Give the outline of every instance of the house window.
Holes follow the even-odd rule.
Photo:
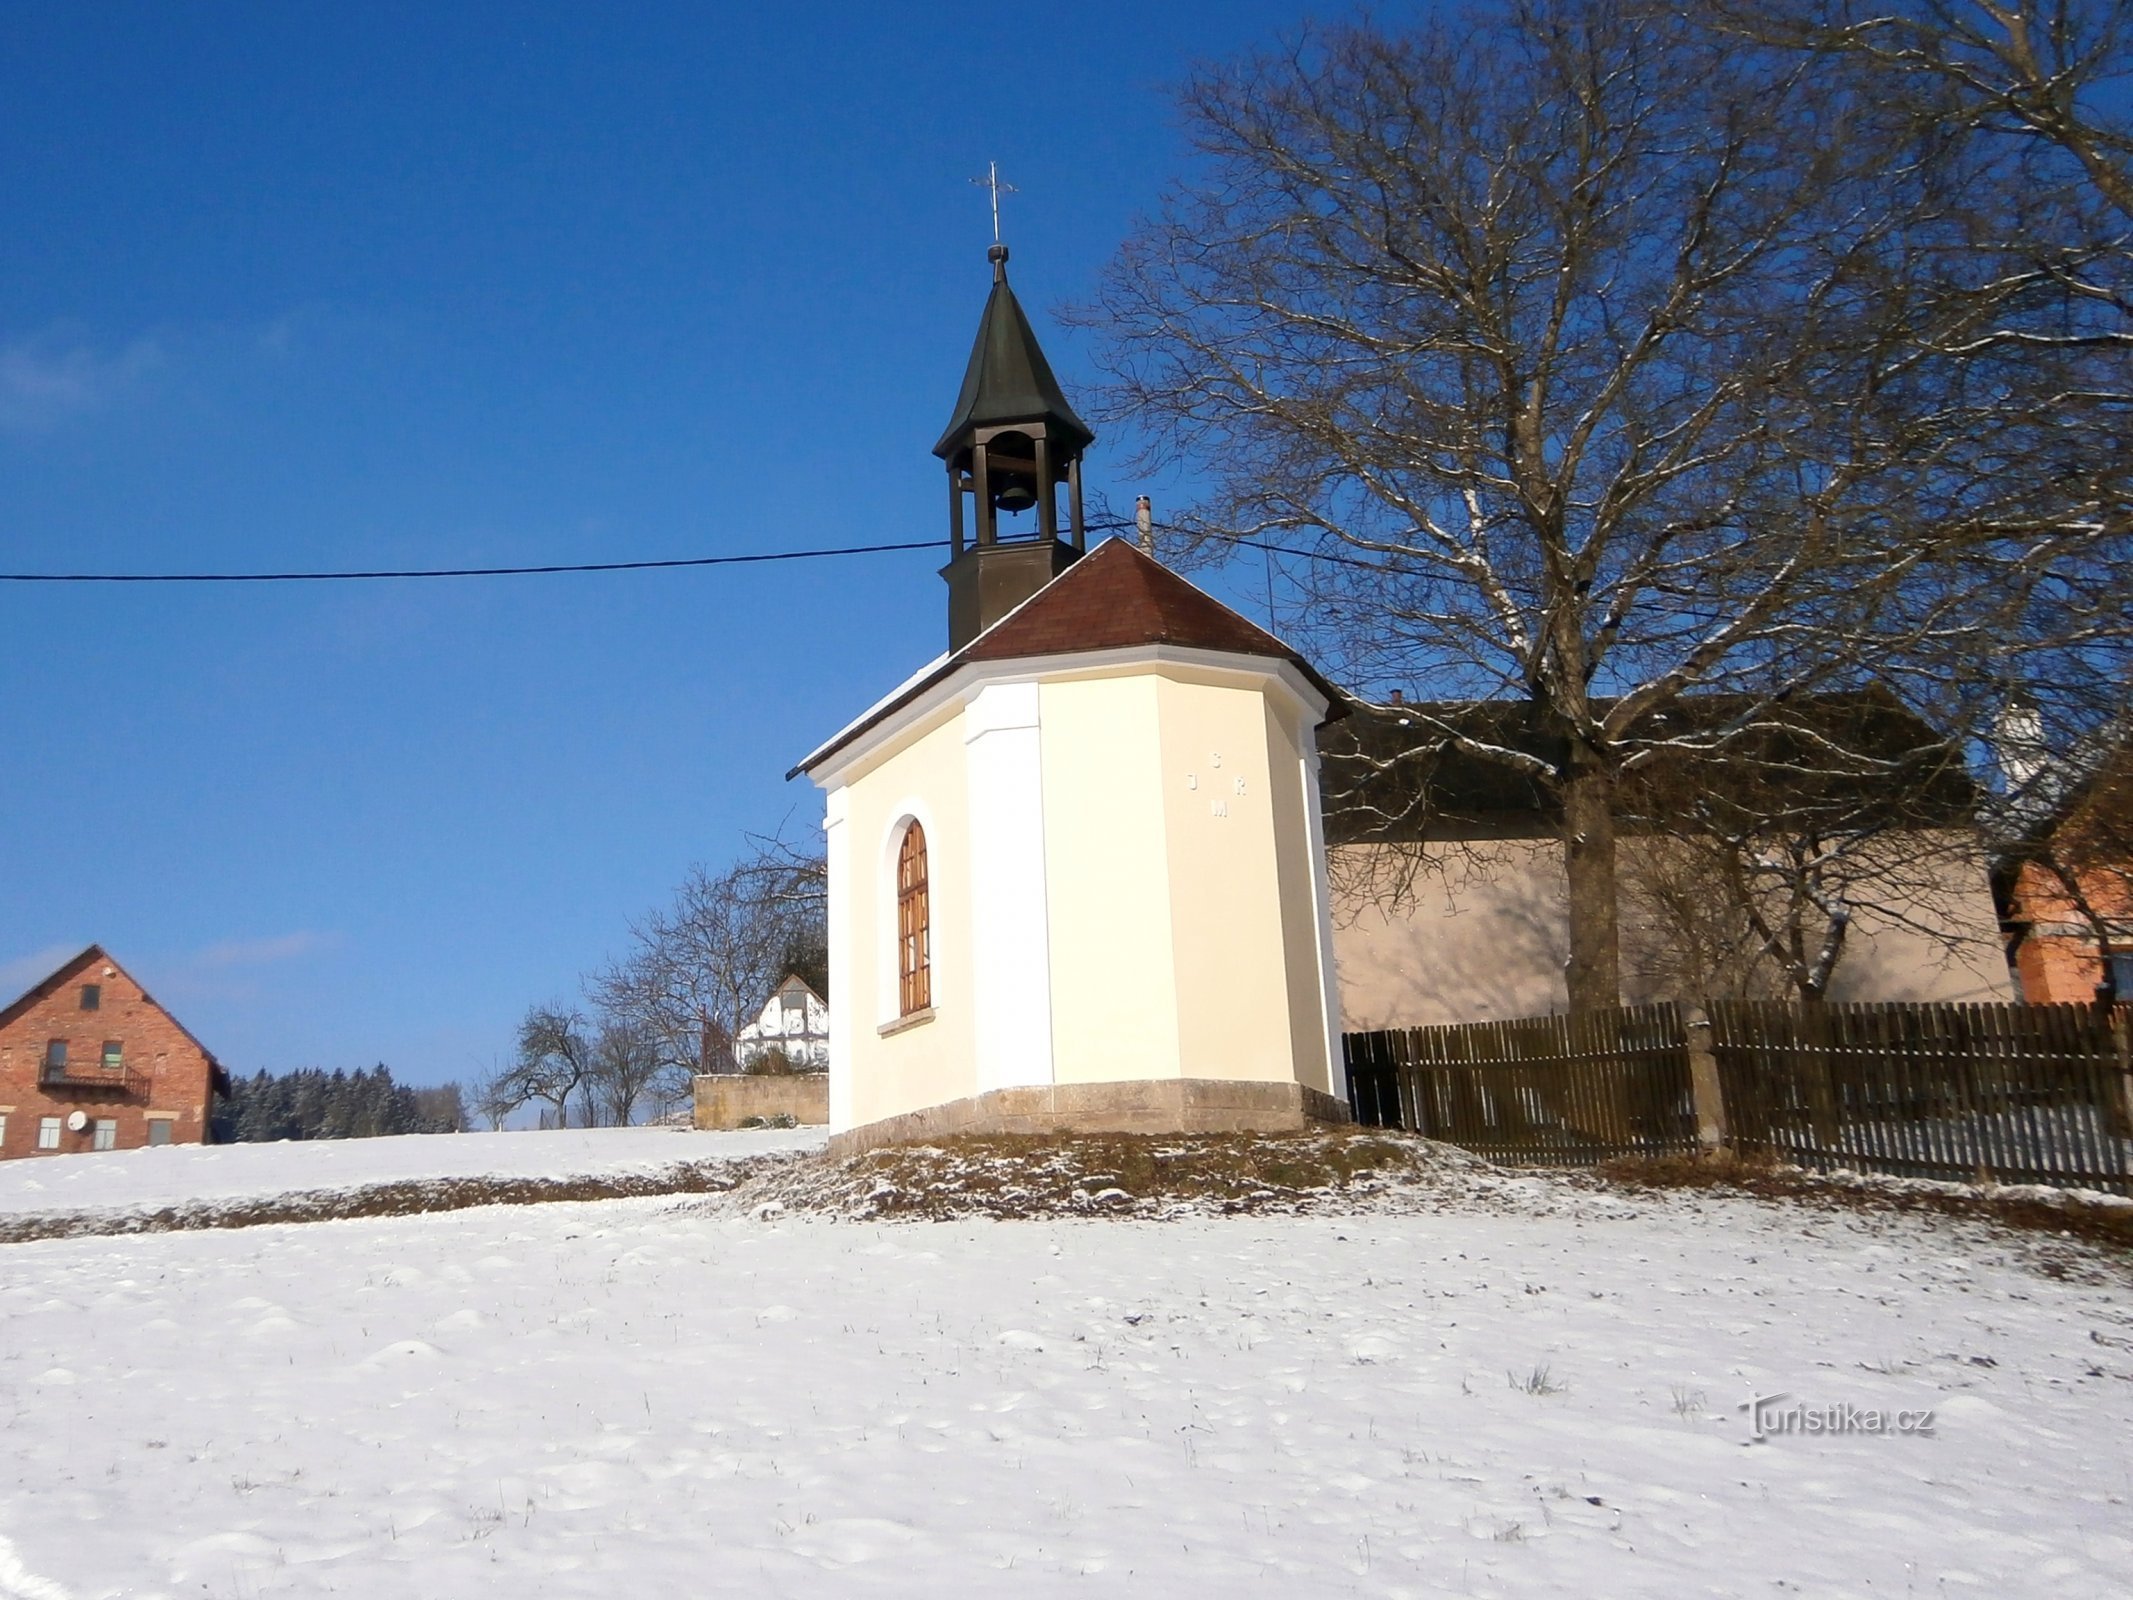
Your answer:
[[[147,1144],[151,1147],[168,1146],[171,1141],[171,1131],[172,1125],[169,1118],[151,1118],[147,1123]]]
[[[2114,998],[2119,1004],[2133,1003],[2133,952],[2119,952],[2109,956],[2109,974],[2112,984]]]
[[[7,1118],[5,1114],[0,1114],[0,1151],[4,1151],[6,1136]]]
[[[57,1150],[60,1146],[61,1119],[56,1116],[40,1118],[37,1145],[38,1150]]]
[[[926,843],[922,827],[915,820],[907,827],[899,848],[897,872],[898,957],[901,1015],[909,1015],[930,1008],[930,908]]]
[[[95,1011],[100,1009],[101,1001],[101,984],[84,984],[80,991],[80,1009],[87,1011]]]
[[[48,1041],[44,1060],[46,1069],[63,1072],[67,1064],[68,1047],[65,1040],[56,1039]]]
[[[102,1046],[102,1068],[109,1072],[118,1072],[123,1070],[123,1041],[105,1040]]]
[[[115,1119],[98,1119],[93,1124],[93,1150],[106,1151],[115,1149],[116,1145],[117,1123]]]

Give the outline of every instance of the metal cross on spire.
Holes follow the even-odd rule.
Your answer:
[[[996,160],[988,163],[988,176],[971,178],[970,183],[989,188],[990,194],[994,239],[996,245],[1001,242],[1000,212],[1000,197],[1002,193],[1017,193],[1015,186],[1002,182],[998,177]]]

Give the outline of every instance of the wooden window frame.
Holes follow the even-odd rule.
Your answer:
[[[897,922],[897,961],[899,981],[899,1015],[906,1017],[930,1010],[932,1002],[930,944],[930,883],[926,838],[922,825],[915,819],[907,824],[898,844],[896,875]]]

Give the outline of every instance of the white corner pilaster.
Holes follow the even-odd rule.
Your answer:
[[[1340,998],[1334,947],[1329,865],[1324,828],[1320,782],[1320,762],[1315,730],[1307,721],[1302,728],[1303,755],[1300,763],[1303,806],[1309,841],[1312,890],[1318,946],[1318,968],[1327,1055],[1328,1084],[1333,1097],[1346,1103],[1350,1097],[1341,1033]]]
[[[862,1008],[854,1006],[850,954],[852,871],[848,792],[841,784],[827,791],[824,830],[828,885],[827,934],[829,956],[830,1018],[829,1114],[831,1131],[841,1131],[852,1126],[852,1083],[853,1057],[862,1029],[870,1024]]]
[[[1021,682],[985,686],[967,703],[963,714],[968,782],[972,922],[973,1014],[979,1090],[1047,1084],[1053,1080],[1048,904],[1045,877],[1045,825],[1040,744],[1038,684]]]

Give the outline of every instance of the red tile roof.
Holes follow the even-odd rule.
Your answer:
[[[1279,659],[1294,665],[1329,702],[1327,721],[1345,714],[1345,699],[1299,653],[1123,539],[1103,543],[872,716],[846,730],[787,776],[816,766],[969,662],[994,662],[1150,645],[1160,645]]]
[[[964,659],[992,661],[1156,643],[1286,659],[1310,669],[1286,644],[1217,601],[1123,539],[1112,539],[1097,548],[964,648]]]

